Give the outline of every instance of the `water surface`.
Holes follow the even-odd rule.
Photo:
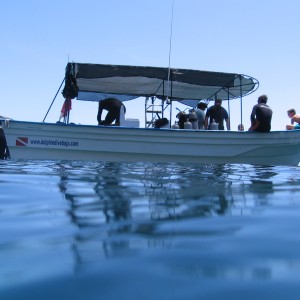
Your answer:
[[[210,165],[139,163],[113,163],[38,161],[12,161],[0,161],[0,299],[211,299],[299,299],[300,291],[300,192],[300,168],[244,165]]]

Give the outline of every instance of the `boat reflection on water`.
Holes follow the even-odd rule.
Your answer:
[[[272,180],[272,178],[278,175],[273,169],[272,167],[265,167],[253,166],[253,169],[254,173],[251,179],[251,185],[250,183],[247,189],[247,193],[251,193],[252,195],[256,197],[256,202],[261,205],[267,204],[268,202],[268,196],[272,195],[275,191],[274,188],[274,184]]]
[[[268,200],[266,196],[273,192],[272,176],[277,174],[273,171],[268,172],[264,166],[264,176],[261,176],[261,171],[254,166],[228,165],[147,164],[98,163],[97,167],[82,169],[78,173],[74,164],[63,164],[59,165],[60,179],[60,190],[70,204],[68,213],[71,221],[78,229],[74,237],[73,246],[76,260],[75,264],[78,268],[82,264],[95,263],[107,258],[130,255],[144,249],[173,247],[175,237],[188,238],[195,235],[200,237],[212,235],[232,234],[236,231],[237,227],[223,228],[203,229],[197,220],[221,216],[240,216],[252,214],[253,210],[257,211]],[[186,229],[177,227],[187,222],[191,222]],[[259,179],[256,172],[260,173]]]
[[[232,203],[231,182],[222,179],[223,170],[224,166],[203,166],[200,170],[191,166],[187,167],[183,165],[177,165],[174,173],[174,166],[163,168],[158,167],[154,169],[146,169],[143,182],[148,200],[152,219],[181,219],[195,217],[203,217],[217,214],[221,215],[226,213],[228,208]]]
[[[295,167],[239,165],[235,164],[219,165],[210,165],[142,163],[115,163],[48,161],[3,161],[1,169],[2,190],[1,219],[4,230],[1,236],[0,275],[0,299],[23,299],[25,294],[32,299],[41,299],[41,291],[49,296],[44,299],[53,299],[59,295],[65,299],[71,294],[73,299],[94,299],[100,295],[106,299],[119,299],[125,297],[131,299],[221,299],[235,299],[239,298],[272,299],[281,293],[285,295],[279,299],[298,299],[300,290],[296,279],[300,275],[299,234],[300,190],[299,169]],[[23,191],[11,195],[12,187],[17,191]],[[7,289],[1,291],[1,286]]]

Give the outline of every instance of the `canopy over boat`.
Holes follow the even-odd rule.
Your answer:
[[[108,97],[116,97],[123,101],[134,99],[142,96],[149,97],[154,96],[161,99],[168,99],[172,101],[179,101],[190,106],[192,102],[198,102],[201,100],[227,99],[228,100],[243,97],[255,91],[258,87],[259,83],[255,78],[245,75],[233,73],[228,73],[204,71],[184,69],[136,66],[76,63],[67,63],[66,70],[65,85],[63,93],[65,98],[76,98],[79,100],[96,101],[100,101]]]

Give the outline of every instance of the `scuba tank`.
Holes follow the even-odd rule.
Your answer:
[[[214,119],[213,120],[209,127],[210,130],[218,130],[218,127],[219,123],[216,123]]]
[[[192,129],[192,124],[193,123],[189,122],[189,118],[187,118],[186,122],[184,124],[184,129]]]
[[[179,124],[178,126],[178,122],[176,122],[172,125],[172,129],[180,129]]]
[[[189,120],[192,124],[192,129],[199,129],[198,122],[198,120],[196,112],[195,113],[194,109],[192,109],[189,111],[188,118]]]

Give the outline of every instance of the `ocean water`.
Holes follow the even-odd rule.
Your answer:
[[[244,165],[210,165],[139,163],[113,163],[46,161],[17,161],[9,160],[0,162],[0,299],[6,300],[13,299],[109,299],[144,299],[244,299],[300,299],[300,168]]]

